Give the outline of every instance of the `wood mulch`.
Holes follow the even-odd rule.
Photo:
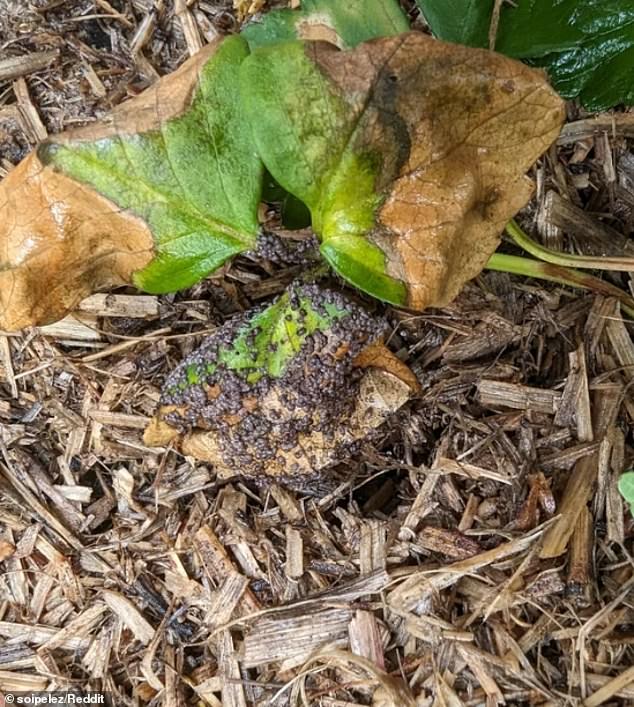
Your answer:
[[[129,291],[93,296],[63,322],[0,339],[0,691],[89,689],[109,692],[113,704],[278,705],[304,704],[334,707],[422,705],[617,705],[634,703],[634,597],[633,524],[616,488],[617,476],[632,465],[634,350],[631,321],[623,317],[616,302],[590,293],[490,272],[473,281],[450,307],[413,316],[391,310],[391,348],[413,368],[424,389],[371,446],[333,472],[328,489],[315,493],[216,481],[214,470],[171,451],[145,448],[141,432],[155,409],[163,378],[215,325],[282,290],[297,272],[241,257],[224,274],[176,296],[152,297]],[[232,2],[168,0],[0,0],[0,168],[5,173],[45,135],[103,116],[111,106],[137,93],[215,36],[240,29]],[[562,137],[536,168],[537,196],[521,217],[526,228],[551,247],[585,253],[621,253],[634,229],[634,113],[613,112],[592,120],[573,107]],[[628,276],[604,275],[626,289],[633,284]],[[238,0],[239,10],[248,11],[264,3]]]

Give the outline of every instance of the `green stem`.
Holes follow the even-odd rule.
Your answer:
[[[560,266],[587,269],[595,269],[615,271],[634,271],[634,258],[629,257],[587,256],[580,256],[563,253],[546,248],[529,237],[513,219],[506,226],[507,233],[516,244],[524,250],[542,261]]]
[[[621,289],[596,277],[580,271],[554,264],[517,256],[498,253],[493,253],[486,266],[487,269],[530,277],[555,282],[564,285],[590,290],[608,297],[615,297],[620,303],[623,311],[634,319],[634,299]]]

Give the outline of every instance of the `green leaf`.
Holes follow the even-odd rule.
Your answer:
[[[322,254],[337,271],[361,289],[386,301],[404,305],[406,297],[404,284],[385,274],[386,259],[381,250],[363,237],[374,223],[374,213],[381,200],[374,187],[377,168],[370,153],[356,153],[349,144],[354,128],[355,111],[337,94],[333,86],[306,54],[302,43],[295,42],[256,51],[242,73],[242,100],[251,119],[258,148],[269,170],[281,185],[307,205],[311,212],[313,228],[323,241]]]
[[[266,13],[245,27],[242,32],[252,50],[262,46],[272,45],[301,38],[316,39],[327,39],[342,47],[351,47],[373,38],[395,35],[409,30],[409,20],[396,0],[352,0],[348,2],[337,0],[303,0],[301,8],[293,10],[289,9],[275,10]],[[271,190],[265,178],[265,200],[282,202],[282,224],[289,229],[302,228],[310,224],[310,217],[303,203],[290,194],[283,195]]]
[[[425,19],[435,35],[443,40],[474,47],[486,47],[488,43],[488,33],[494,0],[418,0],[418,4]]]
[[[355,329],[363,333],[375,326],[372,319],[356,305],[341,296],[313,285],[293,285],[272,304],[257,312],[248,314],[225,325],[218,333],[210,336],[204,345],[182,363],[170,376],[165,385],[171,403],[176,402],[172,396],[180,398],[181,392],[195,386],[205,386],[221,381],[225,372],[233,372],[251,386],[264,377],[275,379],[282,377],[299,352],[319,333],[328,335],[338,322],[337,337],[341,337],[347,328],[341,328],[342,322],[349,321],[348,329],[349,343],[355,341]],[[335,347],[346,342],[344,337]]]
[[[528,60],[546,69],[556,89],[567,98],[579,98],[588,110],[603,110],[620,103],[634,104],[634,4],[627,0],[520,0],[515,7],[503,4],[495,45],[496,50],[509,56]],[[487,47],[493,0],[418,0],[419,7],[435,35],[440,38],[477,47]]]
[[[621,475],[618,481],[618,489],[621,495],[629,505],[631,503],[634,507],[634,471],[628,471]]]
[[[285,41],[305,38],[310,39],[325,38],[343,47],[353,47],[360,43],[373,38],[393,35],[408,31],[410,23],[396,0],[302,0],[301,9],[293,10],[287,9],[275,10],[265,14],[260,20],[252,22],[242,32],[252,49]]]
[[[532,191],[523,174],[558,134],[563,117],[563,104],[546,83],[542,74],[501,56],[438,42],[418,32],[364,42],[353,50],[341,51],[329,43],[293,42],[256,49],[242,66],[240,85],[243,105],[262,161],[278,183],[308,206],[322,255],[339,274],[360,289],[384,301],[417,309],[442,305],[454,297],[468,279],[477,276],[497,246],[503,226],[527,201]]]
[[[169,105],[157,105],[154,123],[149,130],[135,131],[134,116],[89,139],[74,139],[72,135],[64,141],[45,144],[39,152],[42,162],[91,187],[123,209],[128,210],[147,223],[155,241],[156,256],[149,265],[135,274],[135,284],[144,290],[155,293],[174,291],[191,285],[215,270],[230,257],[253,247],[258,229],[257,210],[261,192],[262,164],[255,151],[249,129],[242,118],[236,89],[240,65],[249,53],[246,42],[237,36],[225,40],[200,70],[191,101],[184,113],[161,121],[159,113],[169,110]],[[169,95],[162,98],[169,103]]]

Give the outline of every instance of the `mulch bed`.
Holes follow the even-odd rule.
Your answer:
[[[390,348],[415,371],[424,389],[360,455],[334,470],[322,487],[303,492],[216,479],[214,469],[168,450],[145,448],[141,435],[158,402],[160,387],[167,374],[221,322],[281,292],[299,271],[252,258],[238,258],[223,274],[175,296],[151,297],[130,290],[88,298],[73,316],[51,326],[0,336],[0,690],[98,690],[110,693],[113,704],[314,705],[587,705],[634,703],[634,569],[631,519],[616,489],[617,476],[632,465],[634,353],[631,324],[614,299],[489,271],[471,283],[449,307],[415,316],[389,309]],[[217,35],[239,30],[240,20],[230,1],[4,0],[0,26],[0,169],[7,173],[45,135],[103,116],[113,105],[137,93]],[[572,105],[562,138],[535,168],[537,196],[520,217],[526,228],[551,247],[589,254],[622,253],[634,228],[634,113],[614,112],[594,120]],[[630,290],[630,277],[611,274],[604,277]],[[243,11],[262,3],[237,2]]]

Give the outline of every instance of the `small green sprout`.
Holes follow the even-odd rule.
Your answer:
[[[630,511],[634,517],[634,470],[629,470],[621,475],[618,482],[618,488],[620,493],[624,499],[630,506]]]
[[[201,378],[201,372],[200,367],[193,365],[189,365],[186,371],[187,381],[190,385],[195,385],[199,383]]]

